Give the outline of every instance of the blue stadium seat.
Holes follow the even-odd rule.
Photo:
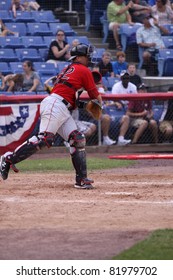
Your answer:
[[[99,62],[102,58],[103,53],[105,52],[105,48],[96,48],[93,53],[92,61],[95,62]]]
[[[23,23],[19,22],[21,23],[18,22],[18,23],[13,22],[15,23],[10,22],[8,23],[6,23],[6,27],[10,30],[14,32],[17,32],[19,34],[19,38],[21,36],[26,36],[27,34],[26,24],[22,22]]]
[[[173,24],[165,24],[163,25],[169,32],[169,36],[173,36]]]
[[[37,23],[29,23],[25,24],[27,25],[27,35],[40,36],[49,36],[53,35],[52,31],[50,29],[48,24],[46,23],[40,22],[42,23],[38,22],[35,22]]]
[[[16,17],[14,19],[15,22],[21,22],[25,23],[32,22],[36,22],[36,20],[33,16],[33,14],[29,11],[16,11]]]
[[[160,51],[159,49],[158,60],[158,66],[159,76],[171,76],[169,75],[168,75],[168,71],[170,74],[171,69],[170,71],[170,66],[172,65],[173,53],[173,49],[161,49]],[[166,70],[165,67],[165,62],[166,64]],[[170,57],[171,59],[169,62]],[[171,77],[173,75],[172,73]]]
[[[64,62],[58,62],[57,69],[58,67],[58,71],[57,72],[59,73],[66,67],[71,63],[67,61]]]
[[[43,36],[43,40],[47,46],[47,48],[48,48],[50,44],[54,39],[55,41],[55,36]]]
[[[46,61],[47,60],[48,52],[48,48],[40,48],[42,49],[38,49],[38,51],[42,61]]]
[[[59,19],[56,19],[54,14],[52,10],[45,10],[41,11],[33,11],[31,12],[33,17],[35,18],[36,22],[44,22],[48,23],[53,22],[59,22]]]
[[[162,39],[165,45],[165,48],[170,49],[168,48],[173,49],[173,36],[162,36]]]
[[[45,42],[43,40],[42,36],[24,36],[21,38],[23,45],[27,48],[46,48],[47,46]]]
[[[10,68],[9,67],[8,63],[6,62],[0,62],[0,73],[1,71],[3,75],[7,75],[11,73],[12,73]]]
[[[78,39],[80,43],[89,44],[90,44],[90,42],[87,36],[66,36],[66,39],[67,43],[71,45],[74,39]]]
[[[107,77],[108,83],[108,90],[111,91],[112,91],[112,88],[115,83],[119,81],[119,79],[115,77]]]
[[[1,10],[1,7],[0,9],[0,19],[5,23],[9,22],[13,22],[13,19],[11,13],[7,10]]]
[[[37,72],[38,72],[41,77],[44,76],[52,76],[56,75],[58,71],[57,67],[55,67],[54,63],[38,62],[34,62],[34,67]]]
[[[23,63],[21,62],[10,62],[9,65],[9,69],[10,69],[12,73],[22,73],[23,71]]]
[[[72,36],[76,35],[76,33],[72,28],[69,23],[49,23],[50,30],[51,30],[53,35],[56,35],[57,31],[58,29],[59,31],[59,29],[64,31],[66,36]]]
[[[2,62],[6,62],[19,61],[19,60],[15,52],[14,53],[14,49],[5,48],[1,48],[0,51],[0,61]]]
[[[0,44],[2,48],[23,48],[25,47],[23,43],[21,42],[21,38],[19,37],[8,36],[4,37],[0,37]]]
[[[11,6],[11,1],[9,0],[0,0],[0,10],[9,10]]]
[[[27,48],[29,49],[24,48],[26,49],[21,48],[23,49],[18,49],[14,50],[16,51],[16,54],[18,58],[18,60],[22,62],[22,61],[29,60],[33,62],[36,61],[34,62],[39,61],[37,62],[42,61],[42,59],[40,55],[37,50],[38,49],[30,48],[31,49]]]
[[[142,24],[140,23],[136,23],[133,25],[128,24],[124,23],[125,24],[121,24],[120,27],[119,31],[121,39],[122,49],[125,53],[127,46],[137,44],[136,41],[136,32],[138,28],[142,26]]]

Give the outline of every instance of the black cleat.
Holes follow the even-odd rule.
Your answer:
[[[1,156],[0,161],[0,171],[2,179],[5,180],[8,178],[8,174],[9,172],[11,163],[8,161],[7,161],[5,156]]]
[[[82,189],[93,189],[94,188],[92,184],[94,181],[87,178],[85,178],[83,179],[77,180],[77,181],[74,186],[75,188]]]

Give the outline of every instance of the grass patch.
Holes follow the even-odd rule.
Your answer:
[[[70,158],[58,158],[56,159],[33,159],[35,160],[29,159],[21,162],[17,164],[17,167],[22,171],[42,172],[51,171],[69,171],[73,170],[73,168],[72,163]],[[126,167],[135,164],[131,161],[125,160],[112,160],[105,158],[91,158],[87,157],[88,170],[108,169],[120,167]]]
[[[129,249],[114,257],[112,258],[115,260],[173,260],[173,230],[171,229],[167,229],[163,230],[157,230],[152,233],[148,238],[136,244]]]

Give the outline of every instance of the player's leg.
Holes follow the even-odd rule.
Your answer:
[[[16,169],[15,164],[29,157],[36,152],[46,147],[51,147],[54,139],[54,136],[59,128],[65,120],[69,118],[70,114],[62,102],[55,102],[55,99],[50,96],[42,100],[40,108],[41,119],[39,131],[40,131],[38,135],[32,137],[21,145],[16,148],[14,152],[8,152],[4,154],[1,158],[0,163],[0,172],[3,179],[4,180],[8,178],[8,174],[11,166],[11,168],[17,172],[17,167]]]
[[[65,123],[64,123],[58,131],[58,135],[59,133],[65,140],[69,142],[70,146],[70,151],[72,162],[73,165],[76,172],[76,182],[74,186],[75,187],[81,189],[89,189],[93,188],[92,184],[93,180],[88,179],[87,176],[87,172],[86,155],[85,146],[86,142],[84,134],[83,134],[77,130],[77,127],[75,122],[71,116]]]

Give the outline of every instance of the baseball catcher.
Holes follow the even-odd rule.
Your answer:
[[[50,95],[43,99],[40,105],[40,122],[39,133],[29,139],[18,147],[12,152],[8,152],[1,156],[0,167],[0,172],[4,181],[8,178],[10,167],[15,171],[17,170],[15,164],[27,158],[38,151],[46,147],[50,148],[53,143],[55,135],[58,133],[64,140],[69,142],[71,158],[75,171],[76,175],[74,187],[81,189],[93,189],[93,180],[87,178],[87,169],[85,147],[85,137],[77,128],[75,121],[71,115],[70,111],[76,108],[76,92],[83,87],[88,93],[91,100],[97,100],[102,105],[102,99],[97,89],[91,72],[88,68],[93,52],[93,47],[84,44],[80,44],[71,49],[71,56],[70,60],[72,63],[61,72],[58,76]]]

